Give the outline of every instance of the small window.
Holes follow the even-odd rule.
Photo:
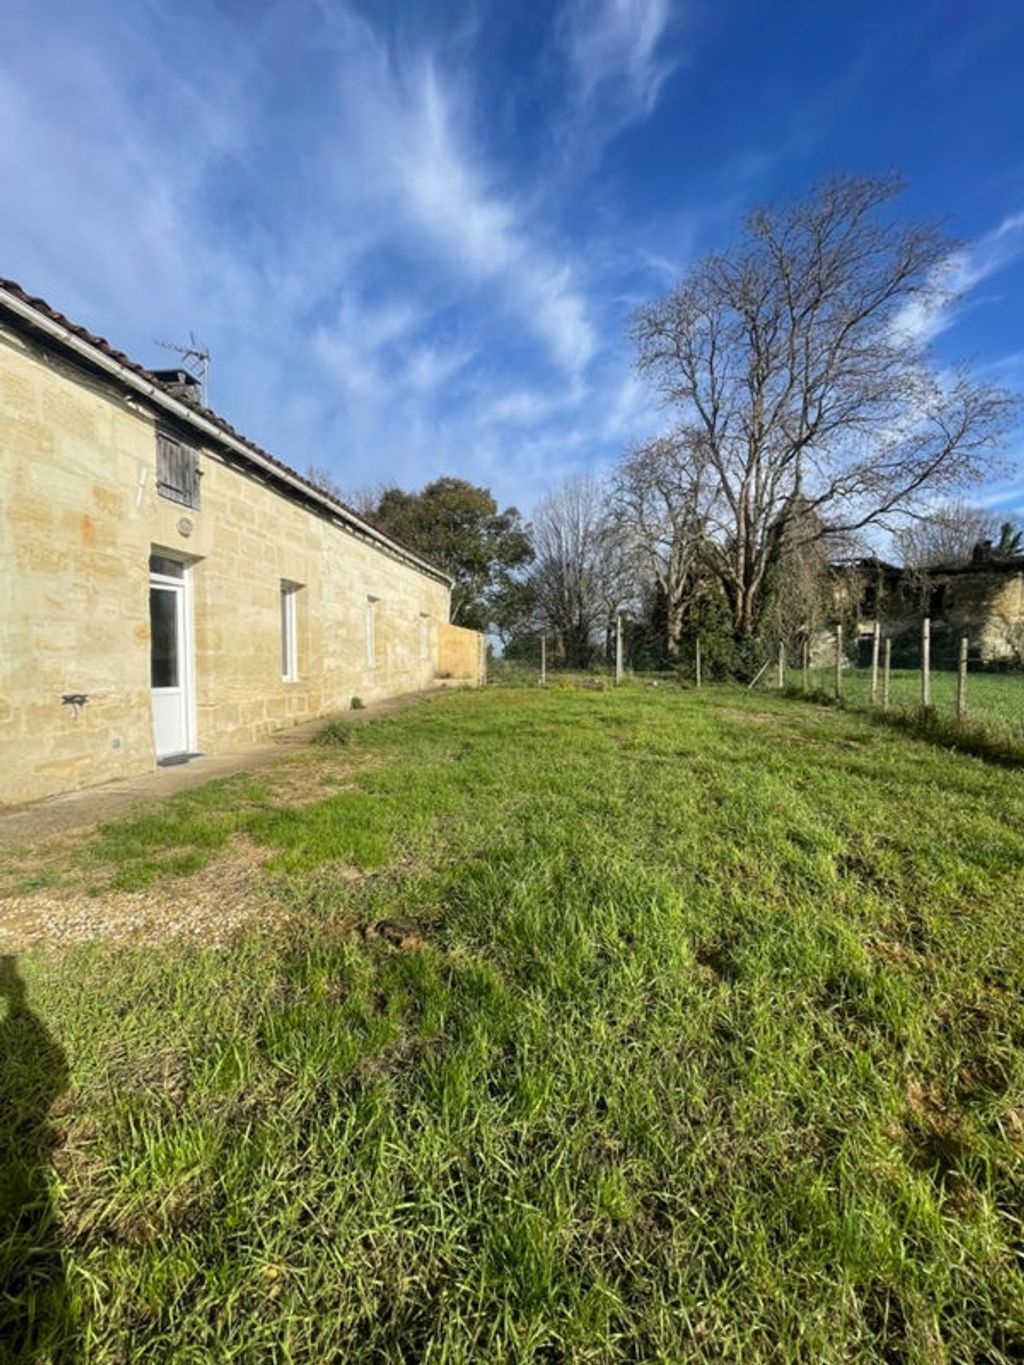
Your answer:
[[[371,668],[375,666],[376,662],[375,633],[375,620],[377,599],[373,597],[368,597],[366,603],[366,658],[367,666]]]
[[[184,578],[184,565],[181,561],[156,553],[152,553],[149,558],[149,567],[150,573],[167,577]]]
[[[429,619],[426,614],[422,613],[419,616],[419,657],[421,661],[429,659],[429,627],[428,623]]]
[[[286,681],[295,681],[298,677],[297,637],[297,619],[296,604],[299,586],[293,583],[282,581],[280,595],[281,619],[281,660],[282,678]]]
[[[197,450],[164,433],[157,433],[157,490],[160,496],[190,508],[197,509],[200,501],[199,492],[200,475]]]

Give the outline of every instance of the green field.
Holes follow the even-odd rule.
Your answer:
[[[156,811],[40,852],[38,885],[96,898],[195,889],[242,846],[261,861],[267,922],[219,950],[189,943],[32,949],[3,970],[11,1006],[0,1033],[0,1360],[381,1362],[1018,1361],[1024,1352],[1024,788],[1019,774],[879,727],[863,715],[725,687],[696,692],[636,685],[614,691],[508,688],[450,695],[363,726],[335,725],[333,740],[268,771],[174,797]],[[33,886],[30,857],[3,879],[9,895]]]
[[[967,715],[970,720],[1004,730],[1015,738],[1024,737],[1024,674],[969,671],[967,683]],[[908,710],[921,705],[921,676],[918,670],[893,668],[891,676],[891,704]],[[933,669],[931,673],[931,704],[939,711],[952,716],[955,712],[957,687],[956,672]],[[843,672],[843,694],[845,702],[852,706],[868,706],[870,698],[870,668],[848,667]],[[810,688],[832,694],[834,690],[834,669],[824,667],[809,669]],[[799,670],[789,669],[787,676],[790,686],[802,687],[803,673]],[[764,686],[771,687],[776,681],[776,672],[773,667],[766,675]]]

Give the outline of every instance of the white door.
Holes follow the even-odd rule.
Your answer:
[[[150,573],[151,677],[152,715],[155,749],[158,760],[189,753],[192,749],[191,732],[192,705],[188,585],[185,566],[169,559],[154,556],[162,571]]]

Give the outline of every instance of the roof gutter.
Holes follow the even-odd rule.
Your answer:
[[[188,425],[205,433],[275,479],[287,484],[307,498],[311,498],[334,516],[364,537],[385,547],[398,557],[451,587],[454,581],[452,577],[396,542],[286,469],[263,456],[250,445],[227,432],[215,422],[87,342],[0,287],[0,302],[13,313],[118,380]]]

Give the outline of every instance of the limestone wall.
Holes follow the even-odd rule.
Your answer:
[[[450,624],[444,624],[439,628],[438,649],[438,677],[444,680],[477,686],[486,682],[486,658],[484,637],[478,632]]]
[[[920,652],[921,619],[927,610],[931,621],[933,660],[937,666],[952,667],[957,657],[960,635],[967,634],[972,657],[987,663],[1020,662],[1024,657],[1024,574],[1014,563],[973,565],[959,569],[937,568],[919,576],[885,566],[874,572],[854,568],[835,574],[830,585],[832,614],[847,621],[850,644],[869,635],[877,619],[884,635],[894,639],[894,662],[899,666],[915,666]],[[816,643],[816,653],[832,658],[832,625]]]
[[[1024,574],[962,575],[949,581],[943,615],[959,636],[961,632],[969,634],[971,645],[985,661],[1008,660],[1020,662],[1024,648]]]
[[[0,328],[0,803],[23,801],[148,770],[155,764],[150,699],[149,554],[156,549],[188,560],[193,593],[197,749],[215,751],[252,742],[275,728],[349,706],[353,695],[368,701],[434,685],[436,673],[452,669],[439,655],[448,615],[448,586],[365,542],[331,520],[289,500],[255,476],[201,447],[201,507],[191,510],[157,495],[155,483],[155,419],[142,402],[120,396],[113,387]],[[298,679],[282,680],[280,581],[297,583]],[[367,598],[375,598],[375,659],[367,660]],[[60,696],[73,691],[90,696],[77,720]]]

